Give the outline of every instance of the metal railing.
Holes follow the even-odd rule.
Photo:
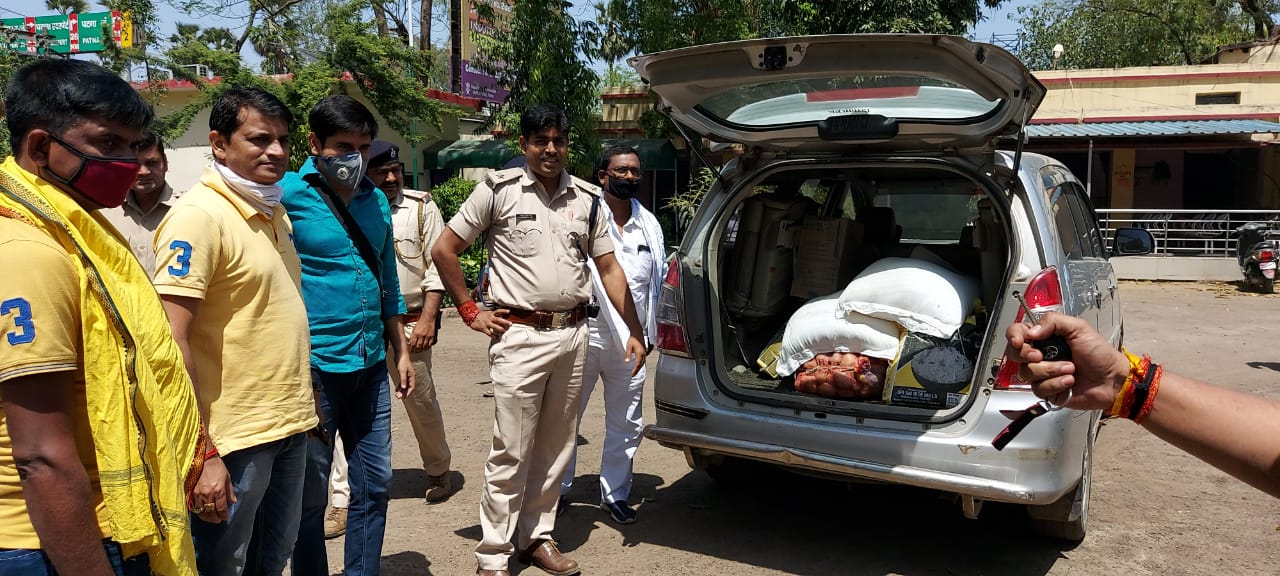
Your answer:
[[[1179,256],[1213,256],[1234,257],[1236,253],[1235,228],[1249,222],[1270,221],[1272,225],[1267,233],[1269,238],[1280,238],[1280,210],[1208,210],[1171,209],[1156,211],[1145,211],[1138,209],[1098,209],[1097,215],[1109,245],[1117,228],[1134,227],[1147,229],[1156,241],[1153,254]]]

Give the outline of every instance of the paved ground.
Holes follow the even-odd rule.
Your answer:
[[[741,493],[724,493],[703,474],[689,470],[681,454],[647,442],[639,449],[634,499],[641,499],[638,524],[618,527],[594,506],[603,417],[598,390],[582,427],[589,444],[580,447],[581,463],[571,509],[556,529],[561,548],[582,563],[586,575],[734,574],[879,575],[1113,575],[1280,574],[1280,503],[1171,448],[1128,422],[1109,423],[1102,429],[1095,458],[1091,530],[1084,542],[1073,550],[1029,537],[1017,508],[988,504],[979,520],[965,521],[958,505],[925,491],[890,487],[856,486],[765,472]],[[401,409],[395,409],[394,479],[382,573],[393,575],[462,575],[475,573],[473,548],[480,534],[477,519],[482,466],[490,440],[492,400],[481,396],[487,379],[483,339],[450,318],[436,353],[435,372],[447,419],[455,466],[466,484],[449,502],[428,506],[421,498],[425,484],[412,435]],[[1198,375],[1238,389],[1280,399],[1280,297],[1243,293],[1231,284],[1124,283],[1121,289],[1126,308],[1127,344],[1132,351],[1148,353],[1174,371]],[[328,548],[335,573],[340,571],[341,539]],[[513,563],[514,572],[534,576],[542,572]],[[652,419],[652,400],[647,398],[646,417]]]

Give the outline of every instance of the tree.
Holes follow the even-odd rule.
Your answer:
[[[1041,3],[1019,9],[1019,21],[1022,27],[1020,56],[1032,69],[1065,68],[1085,68],[1198,64],[1214,54],[1219,46],[1237,43],[1257,38],[1259,16],[1248,14],[1239,2],[1218,0],[1047,0]],[[1055,44],[1062,44],[1065,50],[1061,59],[1054,63],[1052,53]],[[1268,26],[1269,16],[1264,15],[1262,25]]]
[[[46,0],[45,5],[48,10],[55,11],[62,15],[66,15],[74,13],[83,13],[89,10],[88,3],[84,0]]]
[[[156,128],[170,141],[182,135],[195,117],[230,86],[254,85],[277,94],[296,118],[292,139],[291,169],[299,167],[309,154],[306,118],[312,106],[324,96],[349,90],[351,84],[342,82],[346,76],[389,126],[411,143],[425,139],[415,128],[424,124],[439,128],[444,117],[461,115],[462,109],[429,97],[427,85],[438,80],[432,73],[444,71],[438,50],[421,51],[410,46],[408,32],[400,33],[407,10],[387,10],[388,34],[379,34],[371,17],[373,6],[368,0],[190,0],[184,5],[193,9],[225,14],[244,7],[246,30],[236,37],[227,29],[201,29],[197,24],[180,24],[165,55],[176,77],[194,82],[201,91],[201,97],[156,120]],[[243,66],[239,56],[246,41],[263,57],[263,71],[277,76],[264,77]],[[204,64],[222,80],[214,83],[192,73],[184,64]]]
[[[21,57],[8,50],[0,49],[0,120],[3,120],[3,93],[13,75],[22,63]],[[10,143],[10,134],[6,122],[0,121],[0,158],[5,158],[12,154]]]
[[[410,47],[405,37],[374,35],[363,15],[364,2],[357,0],[331,9],[326,20],[326,33],[332,40],[331,49],[324,60],[335,70],[344,70],[350,73],[363,93],[380,112],[389,125],[411,142],[417,142],[422,139],[413,128],[415,122],[424,122],[438,129],[444,116],[460,114],[460,110],[427,96],[427,87],[433,62],[430,54]]]
[[[175,34],[171,35],[169,40],[172,46],[163,53],[177,76],[193,81],[199,81],[197,69],[201,66],[205,67],[215,76],[223,77],[236,75],[240,71],[242,64],[238,53],[230,49],[234,47],[234,41],[229,30],[216,28],[201,30],[200,25],[179,23]],[[193,70],[181,73],[186,67],[192,67]]]
[[[964,34],[981,19],[983,6],[994,9],[1005,0],[928,0],[920,1],[880,0],[834,3],[806,0],[764,0],[758,3],[761,36],[851,33],[899,33]]]
[[[511,92],[496,115],[507,128],[518,126],[517,117],[527,107],[542,102],[562,109],[571,121],[569,163],[569,172],[584,175],[592,173],[594,163],[599,154],[599,139],[594,111],[599,98],[596,92],[597,77],[581,56],[590,52],[597,41],[597,30],[592,23],[577,22],[570,14],[571,3],[564,0],[515,2],[509,27],[496,26],[491,41],[481,45],[478,65],[496,77]],[[491,21],[496,16],[488,6],[480,6],[480,17]]]

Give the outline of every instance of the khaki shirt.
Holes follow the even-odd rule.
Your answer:
[[[591,276],[586,260],[614,252],[614,247],[608,232],[608,219],[602,206],[598,211],[595,226],[588,238],[588,221],[593,198],[601,195],[598,187],[563,172],[557,189],[548,193],[526,168],[515,168],[491,173],[475,190],[447,226],[469,245],[485,230],[489,230],[487,245],[490,253],[490,293],[496,305],[530,310],[564,311],[588,302],[591,296]]]
[[[405,189],[399,196],[391,200],[392,225],[400,289],[408,312],[417,313],[423,308],[425,291],[445,291],[430,255],[431,248],[444,229],[444,222],[437,206],[427,193],[415,190]]]
[[[143,211],[137,202],[133,192],[128,192],[124,204],[116,208],[104,209],[100,211],[122,235],[148,275],[153,275],[155,271],[155,253],[153,247],[154,233],[171,208],[174,201],[181,195],[175,195],[171,187],[166,183],[156,204],[148,211]]]

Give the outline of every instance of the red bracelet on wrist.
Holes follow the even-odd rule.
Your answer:
[[[205,453],[205,460],[207,461],[213,458],[220,457],[218,450],[211,443]]]
[[[458,306],[458,311],[464,323],[468,326],[470,326],[474,323],[478,316],[479,310],[474,301],[469,300]]]

